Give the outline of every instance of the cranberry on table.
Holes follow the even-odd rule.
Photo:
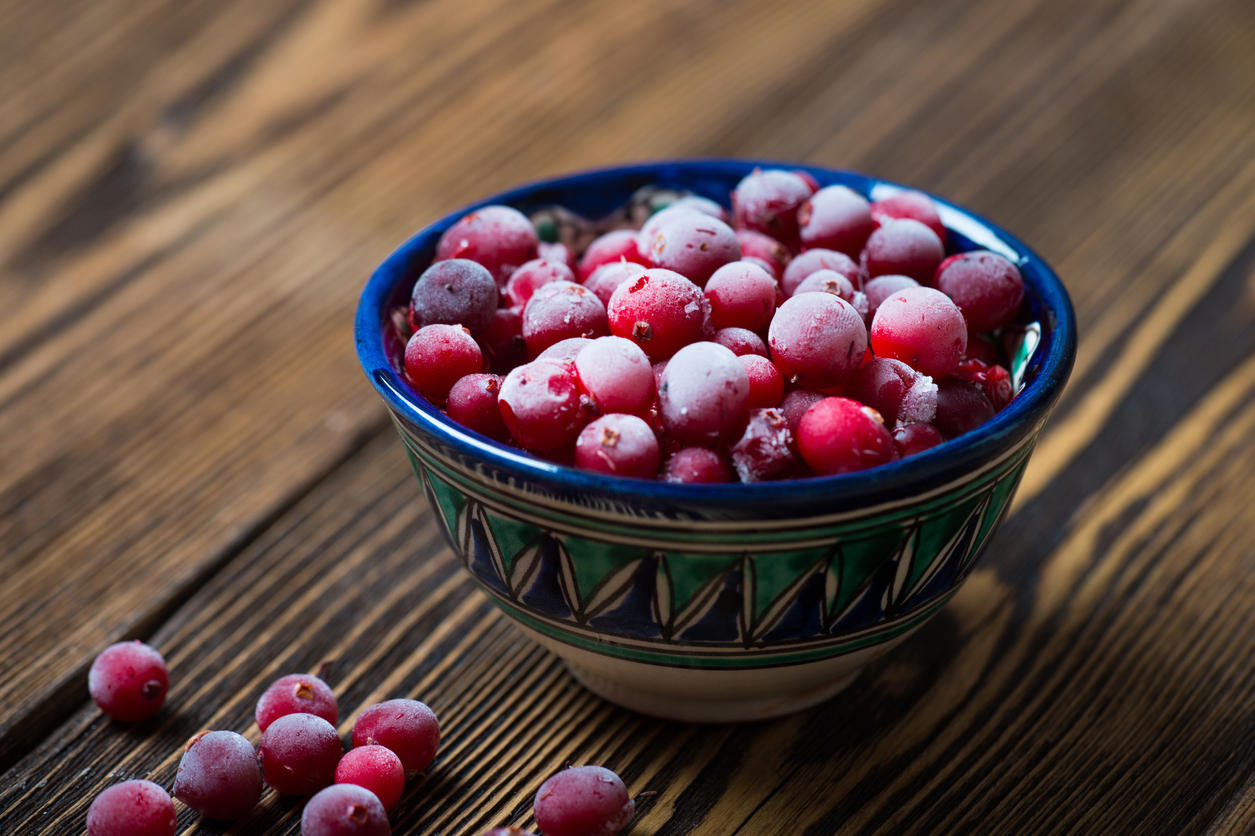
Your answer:
[[[678,214],[660,226],[648,243],[647,253],[652,266],[672,270],[683,275],[699,286],[703,286],[717,269],[741,258],[740,244],[732,228],[716,218],[692,212]]]
[[[922,284],[930,283],[937,268],[945,256],[942,241],[933,230],[921,222],[911,219],[887,220],[887,221],[870,235],[861,254],[862,265],[870,278],[889,274],[909,276]]]
[[[754,230],[769,235],[790,247],[795,247],[799,240],[797,209],[815,192],[810,183],[796,173],[782,170],[765,170],[757,169],[740,181],[732,194],[733,216],[735,226]]]
[[[255,709],[255,718],[260,730],[264,732],[272,722],[282,716],[295,713],[306,713],[318,715],[333,725],[338,722],[338,705],[332,689],[319,677],[309,674],[291,674],[282,677],[272,683],[261,696]]]
[[[1024,295],[1024,283],[1018,268],[1003,256],[987,251],[974,251],[954,256],[938,267],[934,283],[937,289],[949,296],[961,310],[971,330],[978,332],[994,331],[1010,322],[1019,311]]]
[[[783,397],[785,385],[783,376],[770,360],[758,355],[750,354],[737,357],[745,369],[749,382],[748,406],[751,410],[778,406]]]
[[[947,234],[934,201],[922,192],[908,190],[870,204],[870,213],[876,224],[882,225],[891,220],[904,219],[911,219],[921,222],[930,228],[944,244]]]
[[[671,454],[664,463],[660,477],[662,481],[687,484],[712,483],[725,483],[732,480],[732,471],[726,459],[716,451],[702,447],[684,447]]]
[[[576,372],[582,385],[602,413],[624,413],[641,415],[651,407],[655,394],[655,380],[649,360],[639,346],[626,339],[610,336],[592,341],[575,356]]]
[[[635,415],[616,413],[600,417],[587,425],[576,439],[575,464],[581,468],[613,475],[647,478],[656,476],[660,460],[660,448],[654,432],[643,419]]]
[[[892,434],[900,459],[923,452],[942,443],[944,439],[939,431],[931,423],[918,422],[899,425],[893,429]]]
[[[108,787],[95,798],[88,811],[86,825],[88,836],[174,836],[177,828],[177,819],[171,797],[159,784],[144,780],[128,780]]]
[[[808,250],[793,259],[785,270],[781,280],[781,286],[785,297],[791,297],[803,280],[819,270],[833,270],[845,276],[856,289],[862,286],[863,278],[863,270],[856,261],[846,254],[833,250],[819,248]]]
[[[868,201],[861,195],[846,186],[835,185],[823,188],[816,192],[799,208],[798,217],[801,244],[808,249],[821,248],[838,251],[857,258],[868,237],[876,227]]]
[[[622,284],[645,271],[648,267],[636,262],[622,260],[601,265],[582,283],[597,296],[607,307],[615,290]]]
[[[245,817],[260,800],[263,784],[255,748],[246,738],[232,731],[204,731],[191,739],[186,746],[178,767],[172,794],[189,807],[209,819],[232,821]]]
[[[747,425],[741,437],[728,451],[741,482],[746,483],[760,482],[784,471],[794,463],[793,440],[787,419],[780,410],[772,408],[751,409]]]
[[[495,374],[469,374],[458,380],[449,391],[446,410],[449,417],[466,427],[495,440],[506,441],[510,436],[501,415],[497,399],[503,378]]]
[[[815,404],[802,417],[798,425],[797,444],[801,457],[812,470],[821,475],[832,475],[863,470],[896,460],[899,456],[892,436],[884,426],[881,417],[872,409],[856,401],[841,397],[829,397]]]
[[[611,334],[628,339],[640,346],[654,363],[668,358],[681,348],[701,338],[705,316],[702,289],[682,275],[670,270],[654,268],[619,286],[607,307]]]
[[[407,344],[404,357],[406,371],[410,380],[422,394],[442,404],[456,381],[469,374],[482,372],[484,367],[482,352],[478,344],[466,329],[456,325],[435,324],[426,326],[413,334]]]
[[[578,262],[577,275],[580,282],[586,283],[595,271],[607,264],[626,262],[648,266],[648,260],[641,252],[637,243],[638,231],[633,229],[620,229],[603,234],[591,242]]]
[[[611,770],[597,766],[580,766],[566,769],[552,776],[541,785],[534,800],[533,812],[538,828],[547,836],[614,836],[629,823],[634,812],[634,803],[621,779]]]
[[[534,227],[526,215],[513,208],[504,206],[488,206],[469,213],[453,224],[439,239],[435,257],[437,261],[462,258],[477,262],[488,269],[499,287],[503,287],[509,276],[516,268],[537,256],[539,240]]]
[[[759,266],[743,261],[736,261],[722,266],[711,275],[704,288],[704,294],[711,306],[711,320],[716,329],[735,327],[757,332],[769,323],[776,309],[777,283],[774,278]]]
[[[323,718],[312,714],[296,713],[279,717],[263,732],[257,750],[257,755],[264,781],[282,795],[309,795],[331,784],[343,750],[336,728]]]
[[[852,305],[839,297],[825,293],[804,293],[789,298],[779,309],[770,326],[768,342],[773,362],[786,379],[806,388],[823,389],[837,385],[862,364],[868,345],[867,330],[862,317]]]
[[[920,287],[902,290],[887,298],[880,306],[873,320],[869,335],[871,348],[876,356],[900,360],[915,369],[936,379],[943,378],[957,368],[966,350],[967,326],[957,306],[944,294],[932,288]]]
[[[719,329],[715,334],[711,341],[726,347],[738,356],[753,354],[767,358],[769,354],[766,344],[755,332],[742,328],[731,327]]]
[[[136,722],[154,715],[163,704],[169,687],[169,677],[164,659],[157,650],[137,640],[113,644],[97,655],[89,671],[88,688],[93,701],[109,717],[124,722]]]
[[[516,441],[525,448],[539,452],[547,452],[574,440],[590,416],[588,403],[579,386],[572,363],[551,359],[539,359],[514,369],[505,378],[498,396],[498,404],[504,423]]]
[[[909,277],[900,275],[883,275],[869,280],[864,287],[864,292],[868,300],[869,309],[868,314],[873,317],[884,300],[898,291],[921,286],[919,282]]]
[[[393,699],[365,708],[355,722],[352,737],[354,747],[376,744],[384,746],[398,755],[407,773],[420,772],[428,767],[435,757],[440,741],[440,730],[436,715],[427,705],[419,701],[407,699]]]
[[[575,282],[575,274],[565,263],[551,259],[537,258],[522,265],[512,273],[506,285],[505,294],[512,306],[525,306],[536,290],[545,285],[556,281]]]
[[[697,342],[680,349],[670,360],[663,372],[659,389],[660,419],[667,433],[682,444],[697,446],[712,446],[726,440],[744,418],[748,409],[749,379],[739,358],[726,348],[712,342]]]
[[[377,796],[386,811],[392,810],[403,796],[405,781],[405,770],[398,756],[388,748],[377,744],[373,744],[354,748],[345,753],[336,768],[335,779],[336,784],[354,784],[369,790]]]
[[[353,784],[335,784],[319,791],[306,805],[301,816],[301,836],[389,836],[391,830],[386,811],[382,803],[369,789]]]
[[[411,326],[415,331],[432,324],[462,325],[474,336],[487,328],[497,308],[498,298],[497,285],[488,270],[476,262],[464,259],[453,259],[434,263],[421,274],[412,291],[409,316]]]
[[[560,341],[575,337],[591,338],[608,335],[609,331],[605,306],[594,293],[584,286],[566,281],[556,281],[539,288],[526,304],[523,312],[522,335],[530,351],[538,353]]]

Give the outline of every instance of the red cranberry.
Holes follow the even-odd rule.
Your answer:
[[[539,241],[531,221],[519,211],[507,206],[488,206],[467,214],[451,226],[441,237],[437,245],[436,260],[463,258],[477,262],[490,270],[499,288],[503,287],[510,274],[519,266],[536,257]]]
[[[857,258],[864,244],[876,225],[872,217],[867,199],[847,187],[837,185],[820,189],[800,207],[798,215],[801,244],[808,249],[821,248],[838,251]]]

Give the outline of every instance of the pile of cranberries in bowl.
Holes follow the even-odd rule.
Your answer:
[[[1024,283],[1015,263],[991,251],[948,252],[948,232],[932,199],[910,190],[874,202],[844,185],[821,187],[805,172],[756,168],[730,194],[731,212],[709,198],[646,189],[613,217],[591,222],[559,209],[531,217],[505,205],[484,206],[461,217],[439,239],[433,261],[415,278],[409,304],[392,316],[407,378],[417,391],[464,427],[551,461],[607,474],[688,483],[757,482],[859,471],[917,454],[985,423],[1015,397],[1007,356],[1023,307]]]

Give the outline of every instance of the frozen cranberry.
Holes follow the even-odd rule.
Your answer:
[[[709,342],[698,342],[682,348],[671,358],[663,372],[659,393],[661,409],[660,418],[667,433],[684,445],[712,446],[726,439],[746,414],[749,392],[749,380],[741,361],[725,347]]]
[[[649,243],[648,253],[653,266],[674,271],[686,277],[699,286],[703,286],[716,270],[726,264],[739,260],[741,256],[740,245],[732,228],[716,218],[692,212],[675,215],[660,226]]]
[[[516,441],[525,448],[541,452],[552,450],[575,439],[584,423],[590,416],[590,403],[581,391],[576,378],[573,365],[552,359],[540,359],[514,369],[504,380],[497,400],[504,423]]]
[[[336,768],[335,777],[336,784],[353,784],[364,788],[375,794],[386,811],[390,811],[400,800],[404,791],[405,771],[400,759],[395,753],[381,745],[376,744],[356,747],[345,753]]]
[[[177,828],[177,819],[171,797],[159,784],[144,780],[128,780],[108,787],[95,798],[87,812],[86,829],[88,836],[174,836]]]
[[[539,789],[534,800],[533,811],[537,825],[545,836],[614,836],[628,824],[634,812],[634,803],[621,779],[610,770],[597,766],[582,766],[563,770],[545,781]]]
[[[393,699],[367,707],[362,711],[355,723],[352,735],[353,747],[376,744],[384,746],[398,755],[407,773],[421,772],[434,760],[440,741],[440,728],[435,714],[424,702],[408,699]]]
[[[868,201],[862,196],[845,186],[835,185],[818,190],[800,208],[798,214],[801,244],[808,249],[821,248],[838,251],[857,258],[864,244],[876,225],[872,217]]]
[[[703,292],[711,305],[711,316],[714,327],[718,329],[735,327],[758,331],[769,323],[776,308],[777,283],[768,273],[758,266],[742,261],[736,261],[720,267],[709,279]]]
[[[331,784],[343,750],[337,730],[326,720],[313,714],[295,713],[280,717],[270,724],[262,735],[256,752],[265,782],[282,795],[310,795]]]
[[[301,816],[301,836],[389,836],[391,830],[386,811],[383,804],[373,792],[357,784],[339,783],[321,790],[306,804]]]
[[[792,258],[788,248],[772,237],[751,229],[737,229],[736,235],[741,247],[742,259],[757,258],[767,263],[773,278],[779,279]]]
[[[724,328],[717,331],[711,341],[724,346],[738,356],[752,354],[767,358],[769,353],[765,343],[755,332],[742,328]]]
[[[993,417],[996,411],[980,384],[954,377],[948,377],[938,381],[937,410],[933,423],[945,439],[949,440],[980,426]]]
[[[576,442],[575,460],[578,467],[612,475],[651,478],[657,473],[660,460],[660,449],[653,431],[645,421],[635,415],[609,414],[594,420],[581,431]]]
[[[411,336],[405,351],[405,368],[410,380],[423,395],[434,401],[443,403],[454,383],[463,376],[484,371],[483,355],[478,345],[466,329],[455,325],[436,324],[426,326]]]
[[[745,369],[749,382],[749,392],[748,405],[750,409],[776,407],[784,396],[784,380],[779,371],[769,359],[753,354],[738,356]]]
[[[938,237],[944,243],[948,234],[942,222],[935,202],[925,194],[917,191],[902,191],[891,197],[871,203],[870,213],[876,224],[882,225],[891,220],[900,219],[912,219],[927,225]]]
[[[967,327],[957,306],[944,294],[932,288],[920,287],[900,291],[887,298],[879,307],[870,330],[870,345],[876,356],[901,360],[917,370],[938,379],[950,374],[958,365],[966,349]]]
[[[825,293],[804,293],[790,298],[779,309],[770,326],[768,342],[774,364],[788,380],[807,388],[824,389],[840,383],[861,364],[867,349],[867,330],[862,317],[853,306],[836,296]]]
[[[559,242],[555,243],[539,241],[537,252],[539,258],[562,262],[575,274],[577,269],[577,260],[573,251],[565,244]]]
[[[625,413],[640,415],[647,412],[654,399],[655,384],[651,366],[646,355],[634,342],[618,337],[604,337],[593,341],[581,350],[575,359],[575,368],[582,385],[602,413]]]
[[[941,434],[932,424],[923,422],[898,425],[892,432],[894,442],[901,459],[914,455],[941,444],[944,440]]]
[[[813,193],[811,185],[797,174],[789,171],[757,169],[740,181],[732,194],[734,225],[768,234],[791,248],[797,246],[799,239],[797,212],[799,208]]]
[[[563,262],[539,258],[530,261],[522,265],[512,273],[506,285],[505,292],[511,306],[525,306],[537,289],[552,282],[562,282],[573,283],[575,278],[574,273]]]
[[[522,308],[498,308],[487,328],[479,336],[477,341],[490,368],[497,374],[504,375],[520,364],[527,361],[531,356],[522,335]]]
[[[880,413],[887,425],[892,426],[899,422],[932,421],[936,411],[937,386],[931,378],[916,371],[903,362],[888,358],[876,358],[851,374],[844,389],[844,396],[858,401]]]
[[[450,418],[470,429],[498,441],[508,441],[509,433],[502,419],[498,403],[498,398],[503,378],[497,375],[489,374],[472,374],[459,379],[450,390],[447,400],[447,412]]]
[[[622,260],[601,265],[584,281],[584,286],[596,294],[603,304],[608,306],[614,291],[622,284],[646,270],[645,266],[635,262]]]
[[[828,396],[818,391],[803,389],[795,389],[784,396],[779,408],[787,421],[791,432],[796,436],[797,429],[802,415],[812,406]]]
[[[965,359],[955,371],[954,376],[979,384],[996,411],[1000,411],[1015,397],[1009,372],[998,364],[988,364],[975,359]]]
[[[750,483],[763,481],[784,471],[794,462],[793,439],[787,420],[779,409],[751,409],[746,428],[740,438],[730,449],[729,454],[741,482]]]
[[[875,313],[886,298],[901,290],[920,286],[919,282],[906,276],[896,275],[886,275],[870,279],[863,289],[868,300],[869,316],[874,317]]]
[[[701,338],[704,318],[703,296],[700,288],[680,274],[670,270],[656,268],[647,271],[620,286],[614,293],[608,306],[609,326],[612,334],[631,340],[641,347],[654,363],[668,358],[682,347]]]
[[[510,274],[519,266],[536,257],[539,240],[531,221],[519,211],[505,206],[488,206],[465,215],[451,226],[440,238],[436,252],[436,260],[465,258],[479,263],[488,269],[499,287],[503,287]]]
[[[892,436],[884,426],[880,415],[872,409],[848,398],[835,397],[824,399],[808,409],[799,422],[797,441],[799,453],[810,468],[819,475],[831,475],[863,470],[896,460],[898,456]]]
[[[724,483],[732,480],[732,471],[727,461],[716,451],[701,447],[686,447],[678,450],[668,457],[663,466],[660,479],[672,483],[696,484],[703,483]]]
[[[416,331],[431,324],[462,325],[473,335],[483,332],[489,325],[497,308],[498,290],[493,278],[487,269],[475,262],[465,259],[452,259],[434,263],[419,277],[413,288],[409,318],[411,326]]]
[[[781,287],[786,297],[791,297],[803,280],[819,270],[833,270],[845,276],[857,290],[862,284],[862,271],[858,264],[848,255],[833,250],[819,249],[810,249],[795,258],[790,262],[781,279]]]
[[[730,216],[727,209],[714,200],[697,195],[687,194],[678,198],[665,208],[672,209],[689,209],[716,218],[725,223],[730,222]]]
[[[608,335],[609,331],[605,307],[595,294],[583,286],[572,282],[562,281],[549,283],[536,291],[523,310],[522,335],[530,351],[538,353],[560,341],[575,337],[592,338]]]
[[[944,257],[944,249],[941,239],[927,225],[911,219],[887,221],[870,235],[862,252],[862,265],[870,278],[889,274],[909,276],[922,284],[930,282],[935,271]]]
[[[88,688],[93,701],[109,717],[124,722],[135,722],[148,718],[157,712],[164,702],[169,686],[168,670],[161,654],[150,646],[136,640],[110,645],[96,657],[89,671]]]
[[[794,291],[793,296],[808,292],[826,292],[837,296],[852,304],[854,300],[856,291],[852,283],[844,275],[832,270],[823,269],[813,273],[801,282]]]
[[[1024,283],[1019,271],[1009,260],[995,253],[984,251],[967,252],[948,260],[938,270],[934,282],[937,289],[949,296],[959,308],[971,329],[978,332],[994,331],[1010,322],[1018,313],[1024,294]]]
[[[573,368],[576,357],[585,348],[593,343],[593,339],[580,337],[564,339],[547,348],[538,355],[536,359],[545,359],[559,361]]]
[[[338,706],[333,691],[321,678],[308,674],[291,674],[282,677],[272,683],[258,700],[255,711],[255,719],[260,730],[264,732],[272,722],[282,716],[294,713],[308,713],[323,717],[334,726],[338,720]]]
[[[261,796],[263,783],[255,749],[247,739],[234,731],[202,731],[187,743],[178,767],[174,784],[174,795],[190,808],[208,818],[223,821],[233,821],[244,817],[255,807]]]
[[[636,238],[639,256],[643,264],[647,265],[651,264],[651,251],[654,240],[659,230],[672,220],[687,215],[695,214],[700,218],[716,217],[719,221],[724,219],[701,210],[691,205],[677,202],[655,213],[646,220],[637,234]]]
[[[577,272],[580,282],[587,284],[589,278],[599,267],[624,261],[648,266],[648,259],[641,252],[637,244],[638,231],[629,229],[621,229],[606,233],[593,240],[580,258]]]

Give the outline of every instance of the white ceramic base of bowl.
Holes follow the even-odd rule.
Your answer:
[[[629,709],[663,719],[699,723],[733,723],[765,720],[801,711],[832,698],[854,682],[865,666],[907,638],[914,630],[877,645],[821,661],[775,667],[738,670],[670,667],[631,661],[593,653],[554,640],[517,624],[528,636],[563,659],[574,678],[598,696]]]

